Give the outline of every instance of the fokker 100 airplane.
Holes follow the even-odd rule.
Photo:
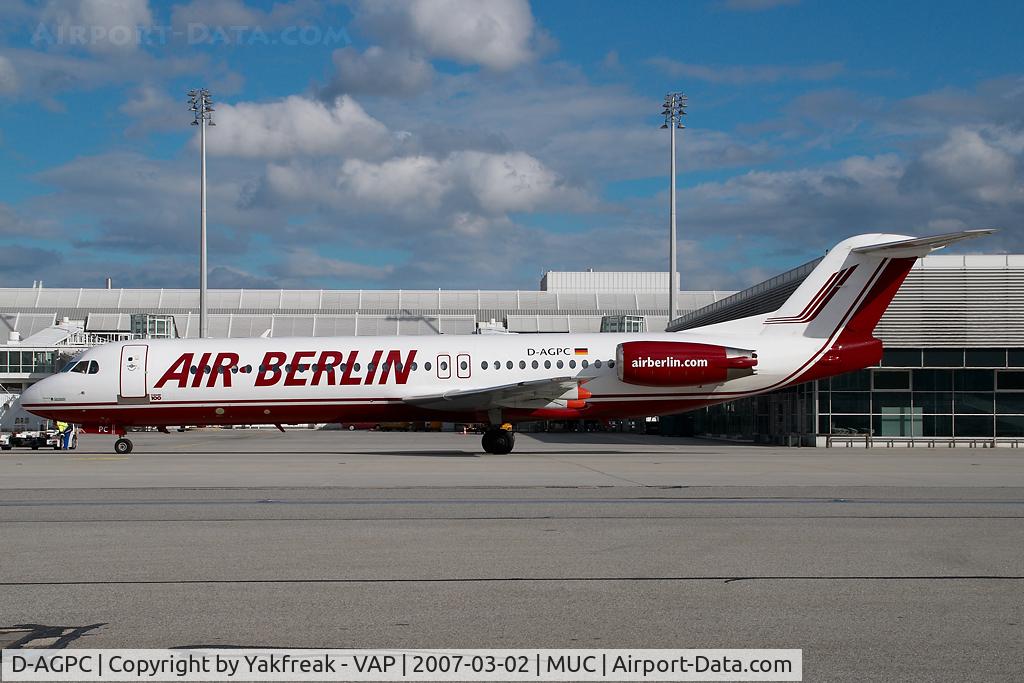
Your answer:
[[[485,452],[507,455],[514,447],[513,422],[543,419],[609,419],[674,414],[878,364],[883,346],[872,331],[918,257],[956,241],[988,234],[992,230],[974,230],[923,238],[886,234],[865,234],[846,239],[831,250],[777,311],[705,326],[678,333],[394,336],[378,337],[139,340],[112,343],[86,350],[59,373],[30,386],[22,396],[23,407],[39,416],[81,424],[85,430],[116,434],[115,453],[132,452],[125,429],[136,426],[277,424],[419,420],[480,422],[492,425],[482,437]]]

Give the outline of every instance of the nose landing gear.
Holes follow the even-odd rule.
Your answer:
[[[482,441],[483,448],[487,453],[499,455],[504,455],[508,454],[514,449],[515,437],[514,433],[507,429],[500,427],[491,427],[483,434]]]
[[[132,441],[126,438],[127,430],[123,427],[114,425],[110,430],[119,437],[114,444],[114,452],[122,455],[131,453],[133,449]]]

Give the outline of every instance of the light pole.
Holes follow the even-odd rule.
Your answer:
[[[200,154],[201,158],[200,197],[200,288],[199,296],[200,331],[199,338],[206,338],[208,334],[207,305],[207,251],[206,202],[206,125],[215,125],[212,119],[213,106],[211,94],[206,88],[201,89],[193,89],[188,92],[190,109],[195,115],[192,124],[200,127]]]
[[[663,106],[664,123],[661,128],[670,130],[670,233],[669,256],[669,322],[673,321],[677,310],[676,305],[677,289],[675,280],[677,272],[676,200],[676,145],[675,130],[685,128],[683,121],[687,104],[687,96],[680,91],[667,93]]]

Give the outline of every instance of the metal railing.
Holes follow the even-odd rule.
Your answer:
[[[921,448],[965,448],[1020,448],[1024,437],[902,437],[880,436],[865,434],[847,435],[817,434],[818,441],[824,440],[826,448],[843,447],[890,448],[898,447]]]

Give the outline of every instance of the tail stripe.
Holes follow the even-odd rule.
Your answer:
[[[806,315],[817,302],[826,294],[830,287],[837,278],[841,276],[843,271],[836,271],[828,278],[815,295],[805,306],[803,310],[796,316],[787,316],[770,319],[773,320],[792,319]]]
[[[765,320],[765,324],[776,324],[805,323],[814,319],[827,305],[851,276],[857,266],[855,265],[835,273],[828,279],[823,287],[799,314],[795,316],[772,317]]]

